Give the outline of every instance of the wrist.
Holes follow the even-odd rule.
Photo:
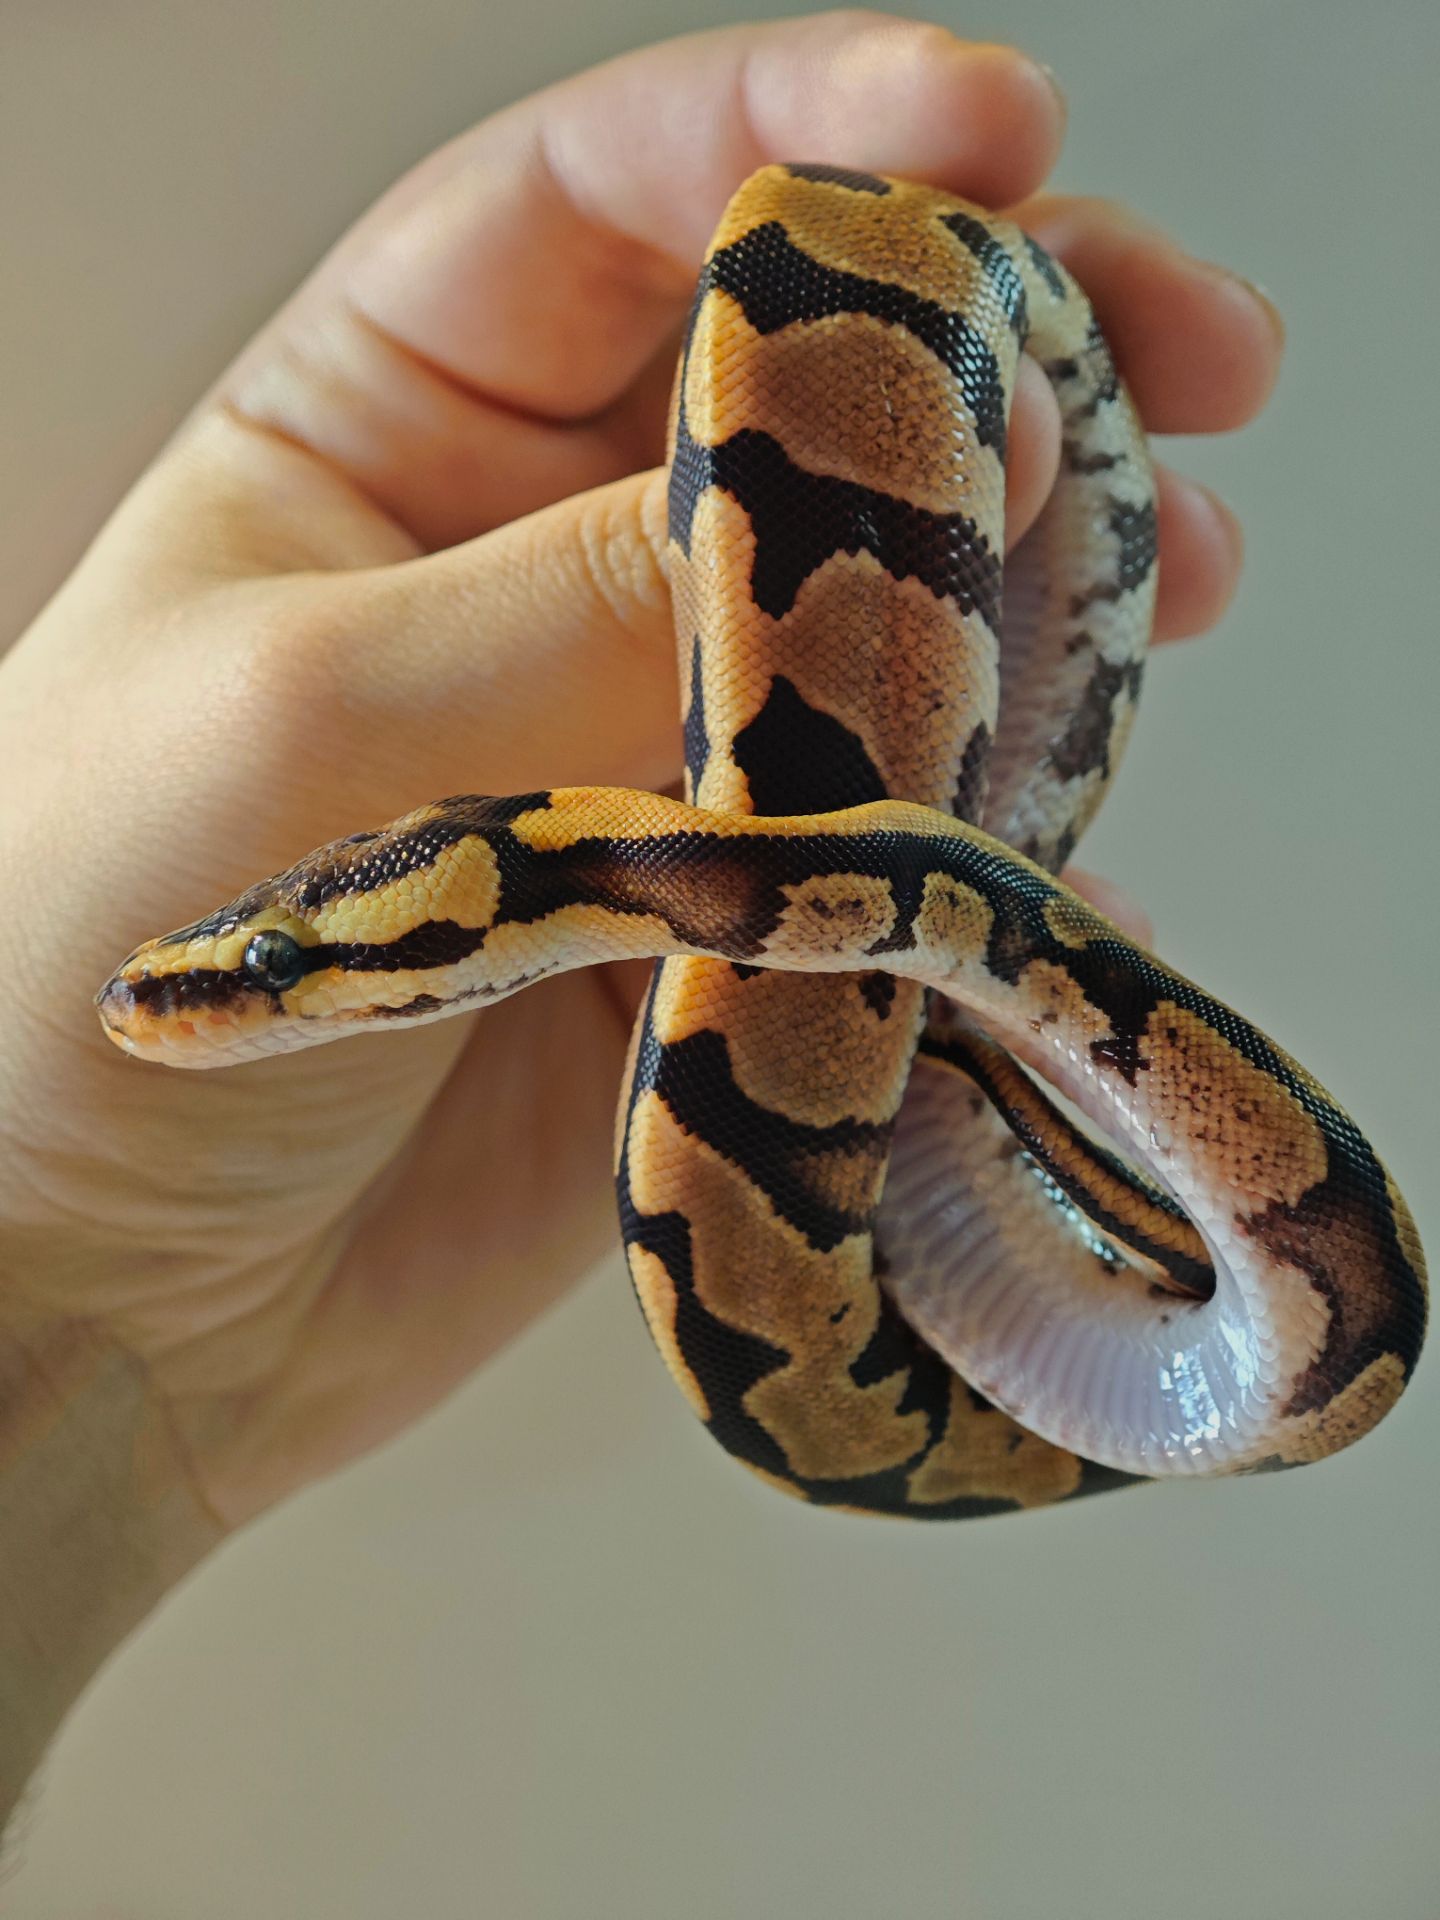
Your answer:
[[[164,1411],[151,1395],[140,1363],[79,1325],[33,1321],[19,1322],[9,1311],[0,1329],[0,1824],[8,1814],[66,1713],[107,1657],[220,1538],[223,1531],[195,1493]]]

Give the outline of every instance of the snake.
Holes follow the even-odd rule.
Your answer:
[[[797,162],[757,171],[730,200],[706,253],[680,355],[668,428],[668,567],[682,695],[684,797],[594,786],[448,798],[328,845],[185,927],[139,945],[96,996],[103,1029],[125,1053],[179,1067],[212,1067],[483,1009],[562,970],[639,957],[656,960],[626,1063],[616,1131],[617,1206],[630,1275],[653,1340],[691,1408],[722,1446],[770,1485],[818,1506],[936,1520],[1014,1511],[1168,1476],[1256,1472],[1319,1460],[1361,1437],[1392,1407],[1416,1365],[1427,1311],[1424,1259],[1409,1208],[1356,1122],[1275,1042],[1124,933],[1056,877],[1111,781],[1136,712],[1158,577],[1155,480],[1141,423],[1088,300],[1069,272],[1016,224],[923,183]],[[1062,421],[1058,478],[1038,518],[1006,559],[1003,495],[1009,413],[1023,354],[1049,379]]]

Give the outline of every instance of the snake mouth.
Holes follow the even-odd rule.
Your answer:
[[[135,970],[133,960],[109,979],[96,996],[95,1005],[104,1034],[114,1045],[133,1057],[184,1067],[229,1064],[275,1050],[279,1034],[272,997],[249,989],[241,976],[208,971],[157,975]]]

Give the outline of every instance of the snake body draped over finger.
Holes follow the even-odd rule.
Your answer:
[[[726,1447],[771,1482],[820,1504],[952,1518],[1038,1504],[1156,1474],[1246,1470],[1319,1458],[1361,1435],[1393,1404],[1416,1360],[1424,1322],[1424,1267],[1409,1212],[1354,1122],[1274,1043],[1132,942],[1052,878],[1100,800],[1131,725],[1154,598],[1155,500],[1144,436],[1083,294],[1020,230],[930,188],[829,167],[766,167],[732,199],[709,250],[681,360],[671,426],[671,573],[685,697],[686,803],[611,788],[449,800],[325,849],[189,927],[139,948],[99,995],[105,1028],[127,1051],[200,1067],[477,1007],[560,970],[624,956],[662,956],[632,1047],[616,1147],[622,1233],[650,1331],[692,1406]],[[1040,362],[1061,407],[1060,479],[1001,579],[1006,421],[1022,350]],[[1031,1072],[1048,1080],[1122,1149],[1101,1148],[1040,1091]]]

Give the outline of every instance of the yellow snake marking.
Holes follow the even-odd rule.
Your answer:
[[[808,961],[821,961],[828,956],[839,958],[857,945],[868,946],[881,941],[895,926],[896,905],[888,882],[866,876],[825,873],[785,890],[789,901],[774,934],[767,940],[765,952],[772,956],[801,955]]]
[[[977,486],[1001,483],[997,455],[978,441],[972,425],[935,382],[933,356],[913,337],[866,316],[843,315],[768,335],[755,333],[737,302],[717,288],[698,314],[685,401],[691,434],[703,445],[718,445],[744,429],[776,435],[807,470],[882,489],[938,513],[965,511],[975,500]],[[745,377],[729,385],[713,379],[711,371],[733,358],[745,361]],[[930,451],[941,437],[953,442],[954,464],[938,467]]]
[[[904,1383],[894,1379],[861,1389],[848,1374],[873,1332],[874,1299],[868,1298],[869,1248],[852,1243],[827,1256],[808,1248],[737,1169],[705,1147],[696,1148],[657,1101],[646,1095],[632,1116],[636,1203],[648,1213],[665,1214],[683,1207],[696,1249],[695,1289],[704,1306],[730,1323],[791,1351],[795,1359],[751,1388],[746,1403],[778,1440],[797,1475],[865,1472],[879,1456],[885,1466],[900,1465],[918,1451],[923,1439],[923,1420],[895,1414]],[[752,1213],[761,1232],[743,1231]]]
[[[1174,1139],[1182,1142],[1212,1170],[1218,1186],[1247,1188],[1272,1201],[1292,1205],[1326,1175],[1327,1155],[1322,1135],[1274,1078],[1248,1064],[1216,1033],[1184,1009],[1162,1001],[1147,1024],[1143,1047],[1151,1090],[1169,1116]]]
[[[241,964],[245,947],[256,932],[271,929],[282,930],[304,945],[314,944],[315,937],[310,927],[280,905],[260,911],[241,928],[230,932],[176,940],[172,938],[146,943],[145,962],[147,974],[158,977],[186,974],[198,969],[233,970]]]
[[[908,1483],[910,1500],[921,1506],[974,1496],[1009,1497],[1021,1508],[1044,1505],[1077,1492],[1082,1471],[1075,1456],[1028,1433],[1007,1415],[993,1408],[979,1407],[964,1383],[957,1376],[951,1384],[951,1410],[945,1439],[912,1474]]]
[[[925,876],[921,905],[916,924],[917,941],[920,946],[965,962],[974,963],[983,955],[993,924],[993,909],[976,891],[942,872]]]
[[[1057,939],[1067,946],[1078,949],[1088,945],[1093,939],[1110,937],[1114,930],[1097,914],[1085,915],[1077,914],[1070,901],[1057,898],[1045,903],[1044,913],[1047,926]]]
[[[1276,1459],[1290,1466],[1315,1462],[1363,1437],[1393,1408],[1406,1383],[1406,1371],[1398,1355],[1388,1352],[1380,1354],[1368,1367],[1324,1405],[1292,1422],[1276,1446]]]
[[[466,928],[486,928],[494,918],[499,891],[499,877],[492,848],[481,837],[472,835],[444,848],[430,865],[374,890],[352,894],[341,893],[316,911],[310,925],[322,944],[344,943],[358,940],[385,941],[444,918]]]
[[[792,1016],[798,1008],[812,1077],[809,1118],[817,1127],[831,1126],[851,1116],[876,1123],[892,1119],[904,1087],[915,1045],[915,1025],[892,1007],[878,1031],[887,1069],[878,1074],[867,1101],[857,1103],[856,1080],[862,1066],[872,1072],[876,1065],[876,1021],[866,1017],[863,976],[845,976],[840,993],[832,975],[796,975],[767,971],[742,979],[728,962],[710,961],[686,971],[688,990],[657,1001],[654,1018],[656,1035],[667,1045],[714,1027],[728,1035],[733,1080],[748,1098],[767,1110],[780,1111],[795,1070],[794,1047],[774,1047],[772,1019],[762,1017],[770,1004]],[[739,1017],[758,1008],[763,1012],[759,1020]]]

